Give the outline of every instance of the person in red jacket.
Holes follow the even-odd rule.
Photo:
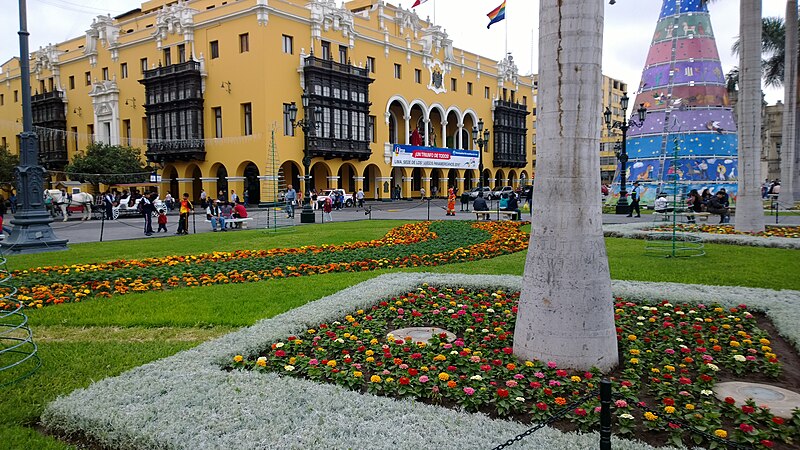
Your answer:
[[[242,202],[238,202],[234,205],[232,216],[235,218],[247,218],[248,216],[245,206]],[[241,222],[234,224],[236,228],[241,228]]]

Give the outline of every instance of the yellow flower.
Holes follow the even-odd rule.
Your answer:
[[[335,360],[331,360],[327,362],[327,366],[334,368],[337,364]]]
[[[294,365],[296,362],[296,357],[290,357],[289,359],[289,363],[290,365]]]
[[[581,382],[581,378],[578,376],[573,376],[570,378],[572,382]]]
[[[374,357],[367,357],[366,360],[366,362],[371,363],[375,361]]]
[[[310,329],[306,332],[309,334],[315,334],[316,332],[316,330],[314,329]]]
[[[631,355],[637,356],[640,355],[640,350],[636,349],[632,349],[629,351]]]
[[[759,340],[759,343],[763,345],[769,345],[772,343],[767,339],[762,338],[762,339]]]
[[[772,351],[771,347],[765,345],[761,347],[761,350],[764,352],[770,352]]]
[[[374,355],[374,351],[372,350],[366,350],[365,355],[368,356],[372,356]]]
[[[445,361],[446,359],[445,355],[439,354],[433,358],[433,360],[438,362],[439,361]]]
[[[236,355],[233,359],[234,361],[238,363],[243,361],[243,356],[241,355]]]
[[[671,414],[675,412],[675,408],[672,406],[666,406],[664,409],[666,413]]]
[[[450,376],[448,373],[443,372],[439,374],[438,377],[440,381],[445,381],[449,380]]]
[[[379,341],[375,338],[374,338],[370,340],[370,344],[373,345],[377,344],[378,342]]]
[[[737,341],[731,341],[730,344],[730,346],[735,347],[739,347],[740,345],[741,344]]]
[[[531,361],[525,361],[525,366],[528,367],[533,367],[534,365],[535,364]]]
[[[649,411],[644,414],[644,418],[649,421],[654,421],[658,419],[658,416],[657,416]]]
[[[686,404],[685,407],[687,410],[694,410],[695,408],[696,407],[692,404]]]
[[[657,320],[656,319],[652,317],[647,320],[652,323],[653,323]]]
[[[627,339],[630,341],[636,341],[637,339],[636,335],[630,334],[632,335],[628,335]]]
[[[372,375],[370,379],[371,382],[374,383],[380,383],[381,381],[381,377],[377,375]]]
[[[631,358],[630,361],[631,364],[638,364],[639,361],[638,358]]]
[[[660,373],[660,369],[656,368],[651,368],[651,372],[654,373]]]
[[[669,365],[665,365],[667,366],[664,366],[664,369],[670,372],[674,372],[676,370],[674,366]]]
[[[354,371],[353,374],[354,377],[358,378],[362,377],[363,373],[359,371]]]
[[[728,434],[725,430],[719,429],[718,429],[714,431],[714,435],[720,438],[725,438],[729,435]]]
[[[266,365],[266,358],[264,357],[259,357],[256,362],[257,365],[263,367],[267,366]]]

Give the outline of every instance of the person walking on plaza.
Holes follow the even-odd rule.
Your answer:
[[[106,220],[113,220],[113,198],[109,191],[106,191],[103,197],[103,202]]]
[[[455,216],[455,209],[456,197],[454,189],[452,187],[448,189],[447,211],[446,214],[448,216]]]
[[[179,235],[188,235],[189,215],[193,210],[193,206],[189,199],[189,193],[184,193],[182,199],[180,203],[179,212],[179,220],[177,232],[174,234]]]
[[[150,196],[142,196],[139,201],[139,208],[143,216],[144,220],[144,234],[147,236],[151,236],[154,232],[152,228],[152,216],[154,209],[152,201]]]
[[[331,199],[330,197],[326,197],[325,199],[322,207],[323,211],[323,222],[326,221],[330,222],[332,221],[332,217],[331,213],[333,208],[333,204]]]
[[[162,230],[166,233],[168,232],[167,227],[167,218],[166,211],[162,208],[159,212],[157,220],[158,224],[158,227],[157,232],[161,232]]]
[[[200,197],[200,203],[202,208],[204,208],[208,206],[207,203],[207,194],[204,189],[201,188]]]
[[[209,203],[208,207],[206,209],[206,216],[211,223],[213,233],[217,231],[217,225],[219,224],[220,231],[225,231],[225,219],[221,215],[221,210],[219,204],[219,199]]]
[[[422,200],[425,200],[426,196],[426,191],[424,187],[421,187],[420,190],[420,195]]]
[[[174,207],[174,200],[170,192],[167,192],[167,193],[164,199],[164,203],[166,206],[168,211],[172,211]]]
[[[357,208],[356,212],[364,207],[364,198],[365,196],[363,191],[360,187],[355,196],[357,203]]]
[[[633,188],[630,194],[631,200],[630,211],[627,217],[632,217],[634,210],[636,213],[636,217],[639,218],[640,216],[640,205],[639,205],[641,189],[638,181],[633,182]]]
[[[293,186],[289,184],[289,189],[285,195],[285,199],[286,205],[285,209],[287,214],[287,218],[294,218],[294,210],[296,203],[297,195],[295,190]]]
[[[230,202],[231,204],[235,204],[237,203],[239,199],[238,194],[236,194],[235,190],[232,189],[231,191],[230,198]]]

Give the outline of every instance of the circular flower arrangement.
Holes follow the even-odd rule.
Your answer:
[[[570,407],[567,418],[582,431],[599,427],[599,400],[591,394],[598,388],[599,371],[576,372],[562,369],[553,361],[521,361],[513,355],[513,337],[519,292],[479,291],[425,286],[414,292],[386,299],[368,309],[355,311],[338,321],[320,324],[299,335],[269,344],[259,355],[236,355],[227,368],[234,370],[268,371],[342,385],[354,390],[396,397],[408,397],[432,403],[456,406],[500,416],[511,416],[535,422],[544,420],[563,408]],[[672,444],[719,446],[677,422],[738,442],[768,446],[775,442],[791,443],[800,439],[800,409],[788,420],[773,416],[767,408],[749,404],[737,408],[733,401],[718,401],[711,390],[721,374],[744,377],[757,373],[777,378],[782,370],[768,335],[757,327],[755,318],[744,305],[729,310],[716,305],[640,304],[617,299],[615,315],[620,350],[624,358],[612,379],[617,396],[614,404],[615,434],[642,436],[642,431],[667,432]],[[458,335],[451,343],[444,334],[432,337],[429,344],[416,342],[405,336],[387,336],[387,331],[411,326],[438,326]],[[571,404],[589,394],[589,400]]]
[[[40,267],[12,272],[12,283],[19,289],[17,297],[25,306],[39,308],[45,305],[76,302],[88,297],[105,297],[181,287],[260,281],[275,278],[293,277],[338,272],[356,272],[403,267],[431,266],[489,258],[526,249],[529,235],[519,230],[522,223],[509,221],[497,222],[484,222],[446,221],[408,224],[392,229],[381,239],[337,245],[325,245],[263,250],[244,250],[130,260],[119,260],[103,263]],[[0,309],[16,308],[16,303],[0,301]]]
[[[681,232],[696,232],[717,234],[736,235],[744,235],[768,237],[800,238],[800,226],[768,226],[764,232],[758,233],[751,233],[737,232],[733,225],[711,225],[675,224],[676,229]],[[665,232],[673,232],[673,225],[663,225],[665,226],[654,227],[649,229],[650,231]]]

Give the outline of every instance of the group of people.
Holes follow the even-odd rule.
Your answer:
[[[765,179],[765,182],[762,184],[761,189],[762,198],[767,199],[770,195],[777,197],[780,193],[781,184],[779,178],[771,181],[769,179]]]
[[[519,220],[521,216],[518,197],[517,199],[517,193],[511,192],[502,194],[499,202],[498,209],[502,211],[511,211],[516,212],[515,219]],[[484,197],[483,192],[479,192],[477,197],[473,202],[473,211],[489,211],[489,207],[485,198]]]
[[[710,190],[706,188],[700,194],[697,189],[693,189],[687,194],[686,203],[686,208],[688,209],[687,220],[688,223],[696,223],[696,219],[692,212],[697,213],[706,212],[720,216],[720,223],[730,223],[730,198],[725,188],[721,189],[712,195]],[[654,202],[654,208],[655,212],[660,213],[672,212],[674,209],[669,204],[666,193],[659,193]]]
[[[212,232],[223,231],[227,231],[228,228],[233,228],[233,223],[229,220],[239,218],[247,218],[248,214],[243,202],[237,202],[233,203],[226,201],[221,201],[215,198],[215,200],[207,202],[206,213],[207,220],[211,222]],[[240,224],[235,225],[240,226]]]

